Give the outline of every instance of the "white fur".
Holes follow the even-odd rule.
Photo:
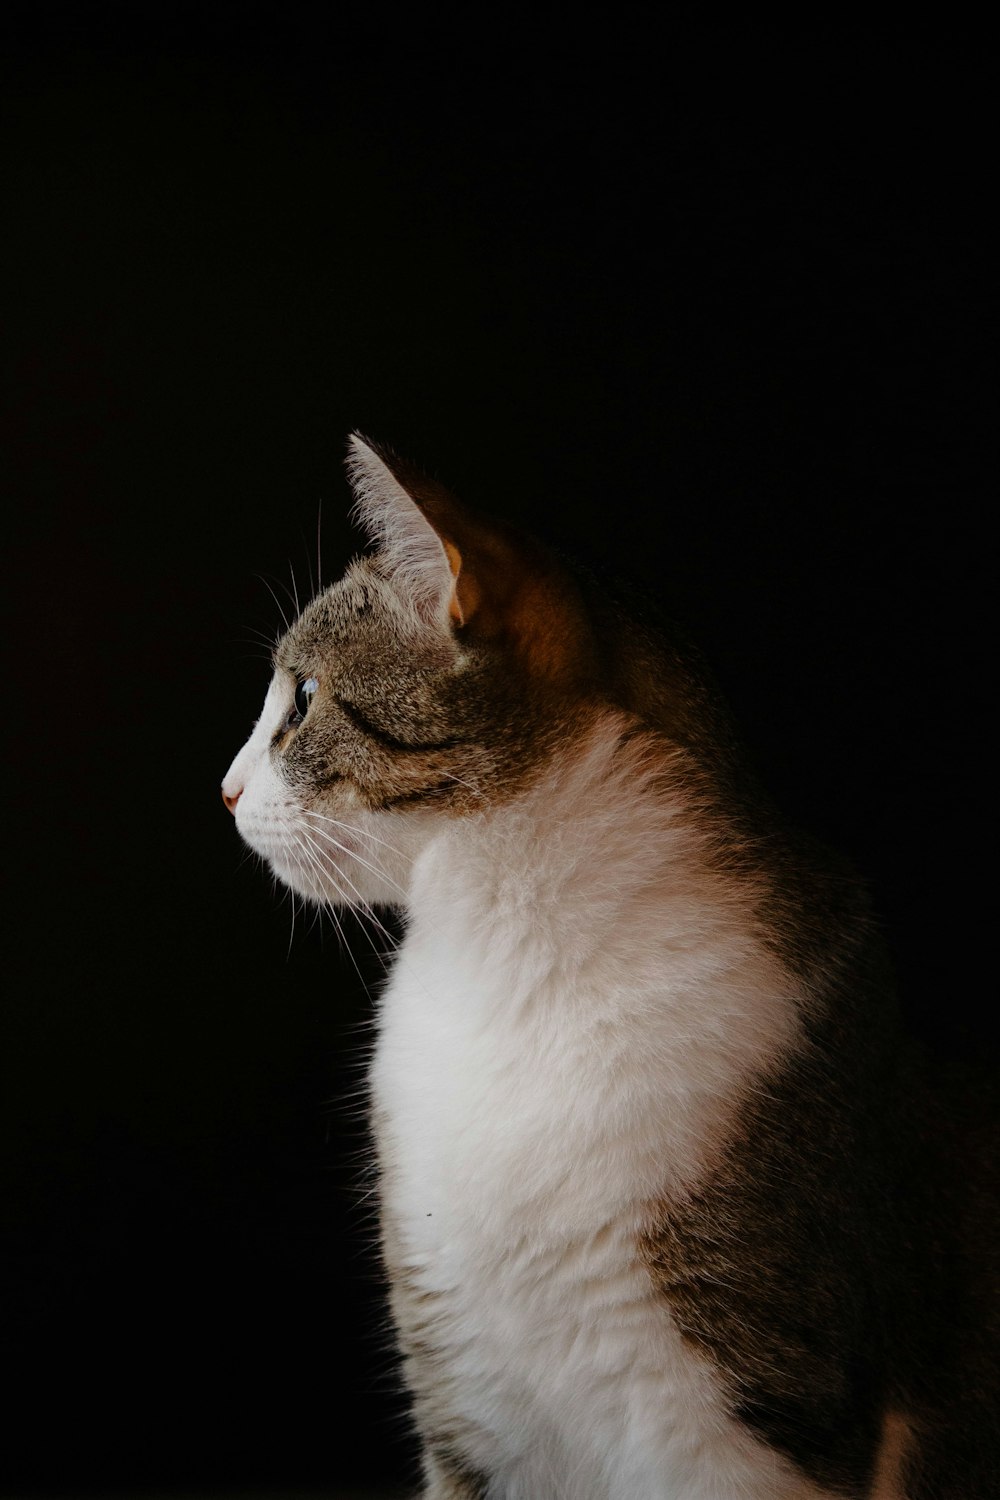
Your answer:
[[[610,727],[529,796],[482,817],[446,825],[415,858],[410,889],[411,927],[380,1009],[380,1034],[372,1085],[397,1268],[435,1314],[436,1361],[476,1463],[496,1474],[490,1500],[782,1500],[820,1493],[727,1415],[715,1371],[681,1340],[636,1251],[652,1202],[691,1190],[710,1166],[740,1097],[797,1038],[796,1011],[785,974],[755,942],[748,913],[704,867],[698,836],[661,802],[635,765],[612,766],[616,735]],[[395,1304],[405,1326],[406,1293]]]
[[[344,785],[335,815],[352,826],[342,858],[303,872],[297,830],[314,826],[272,768],[266,746],[291,705],[294,684],[279,672],[257,728],[226,777],[242,833],[297,890],[338,903],[353,889],[373,901],[404,897],[410,924],[380,1009],[372,1091],[394,1270],[405,1273],[394,1306],[404,1334],[419,1310],[433,1309],[437,1391],[422,1390],[419,1364],[411,1367],[418,1411],[462,1428],[470,1461],[495,1473],[489,1500],[805,1500],[823,1493],[727,1414],[718,1374],[678,1333],[638,1254],[638,1238],[656,1202],[692,1191],[711,1169],[744,1091],[760,1085],[775,1062],[801,1043],[793,983],[757,938],[748,899],[711,869],[702,835],[619,744],[618,725],[606,721],[527,794],[475,817],[450,819],[420,811],[376,817],[358,810]],[[427,1497],[450,1493],[430,1468]]]

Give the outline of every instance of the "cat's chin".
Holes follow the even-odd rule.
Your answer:
[[[341,907],[358,904],[358,897],[352,889],[349,879],[343,872],[335,873],[319,866],[315,860],[308,860],[294,854],[272,853],[268,860],[273,872],[280,882],[295,894],[316,905]]]
[[[394,904],[391,877],[383,876],[359,851],[355,841],[339,837],[336,858],[316,840],[290,849],[270,850],[266,857],[275,876],[295,894],[314,904],[328,908],[369,908],[374,905]]]
[[[330,884],[307,867],[303,867],[283,857],[272,855],[268,861],[274,874],[278,880],[295,894],[319,905],[340,904]]]

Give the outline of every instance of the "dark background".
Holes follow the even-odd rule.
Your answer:
[[[994,758],[985,712],[993,496],[987,485],[985,349],[996,260],[983,209],[993,193],[979,37],[926,31],[693,27],[611,12],[550,25],[502,11],[394,14],[150,4],[142,7],[7,7],[2,58],[5,135],[2,344],[12,577],[5,701],[8,911],[15,942],[3,1000],[3,1423],[0,1482],[10,1493],[293,1490],[404,1483],[414,1469],[380,1306],[359,1091],[371,1001],[327,923],[308,929],[239,846],[217,786],[260,706],[278,611],[267,589],[308,591],[321,513],[323,578],[334,579],[352,550],[341,456],[355,426],[418,460],[470,501],[627,572],[686,623],[714,663],[766,781],[790,813],[851,854],[874,886],[912,1025],[942,1053],[989,1057],[999,1034],[980,973],[994,946],[983,887]],[[382,973],[369,937],[355,926],[350,945],[365,985]]]

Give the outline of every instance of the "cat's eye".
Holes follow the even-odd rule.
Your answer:
[[[310,703],[318,688],[318,681],[314,676],[297,683],[294,700],[294,707],[290,713],[286,722],[286,728],[293,728],[302,722],[308,711]]]

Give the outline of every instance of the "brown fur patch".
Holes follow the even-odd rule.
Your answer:
[[[433,1443],[425,1451],[425,1476],[428,1486],[427,1494],[430,1500],[486,1500],[488,1489],[488,1479],[480,1473],[467,1465],[446,1446]]]
[[[907,1500],[907,1490],[905,1480],[909,1457],[914,1450],[915,1440],[911,1423],[898,1412],[890,1411],[884,1415],[880,1446],[877,1454],[870,1500]]]

